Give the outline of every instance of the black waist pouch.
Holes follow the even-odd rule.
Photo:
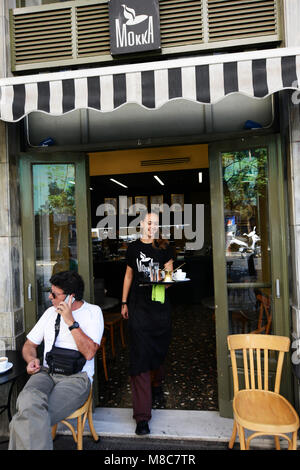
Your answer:
[[[86,360],[84,356],[78,350],[56,347],[55,342],[59,332],[60,326],[60,321],[61,317],[59,313],[56,318],[55,327],[55,335],[53,345],[51,350],[47,352],[45,358],[47,363],[49,367],[49,373],[54,373],[67,375],[71,375],[81,371],[85,364]]]
[[[67,375],[71,375],[81,371],[84,366],[86,362],[85,358],[79,351],[70,349],[53,346],[51,350],[46,354],[46,361],[49,367],[49,372],[54,373]]]

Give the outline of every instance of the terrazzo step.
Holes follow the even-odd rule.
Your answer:
[[[229,442],[232,432],[233,424],[233,419],[225,418],[221,417],[218,412],[211,411],[169,410],[152,410],[152,418],[149,424],[152,433],[145,438],[150,439],[163,439],[213,442],[220,443],[225,443]],[[118,438],[137,438],[135,431],[136,424],[132,417],[132,408],[95,408],[93,415],[93,420],[95,429],[98,434],[103,437]],[[260,437],[252,441],[252,448],[257,448],[274,449],[274,442],[273,438],[267,437]],[[69,430],[60,423],[57,432],[60,434],[70,434]],[[84,435],[89,435],[89,429],[86,422]],[[283,450],[286,446],[286,443],[283,439],[282,444]],[[146,437],[140,437],[142,440]]]

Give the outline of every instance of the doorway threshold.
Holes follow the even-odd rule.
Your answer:
[[[149,439],[159,439],[187,441],[199,441],[211,443],[228,443],[232,434],[233,424],[233,419],[225,418],[221,417],[218,411],[171,410],[160,409],[156,409],[152,411],[152,417],[149,423],[151,432],[146,438]],[[136,424],[132,417],[132,408],[106,408],[96,407],[93,413],[93,422],[97,434],[103,437],[131,439],[131,438],[146,439],[144,436],[137,436],[135,433]],[[257,449],[274,449],[274,441],[272,437],[260,437],[253,440],[250,448]],[[58,427],[57,433],[66,435],[71,433],[61,422]],[[90,435],[87,421],[85,425],[84,435]],[[282,449],[287,448],[285,439],[281,440]],[[235,443],[239,442],[238,435]],[[73,425],[76,427],[75,419]],[[247,430],[245,435],[248,435]]]
[[[165,439],[182,439],[191,440],[196,439],[216,441],[224,442],[229,440],[232,432],[233,420],[221,417],[217,411],[170,410],[162,409],[154,409],[152,412],[152,417],[149,423],[151,433],[148,437]],[[97,432],[103,436],[126,437],[136,437],[135,430],[136,424],[132,416],[132,408],[96,408],[93,415],[94,425]]]

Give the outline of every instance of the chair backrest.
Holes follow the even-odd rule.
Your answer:
[[[239,391],[239,383],[236,350],[242,350],[245,386],[246,389],[260,389],[269,390],[269,353],[273,351],[278,352],[274,391],[275,393],[279,393],[284,354],[289,351],[290,341],[288,337],[270,335],[250,334],[240,334],[236,335],[230,335],[227,337],[228,347],[230,351],[233,374],[234,394]],[[257,379],[257,387],[256,384],[255,375]]]
[[[94,279],[94,301],[96,305],[100,305],[103,303],[105,296],[105,286],[104,279],[100,278],[98,279]]]
[[[264,295],[258,294],[256,297],[259,304],[259,313],[258,320],[257,329],[250,332],[256,334],[260,333],[265,332],[265,334],[269,334],[271,329],[272,320],[271,305],[270,299],[269,297]],[[263,324],[264,318],[265,315],[265,321]]]

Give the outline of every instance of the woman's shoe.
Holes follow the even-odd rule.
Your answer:
[[[165,405],[165,398],[162,386],[153,386],[152,389],[152,407],[164,407]]]
[[[150,430],[148,424],[149,423],[145,420],[141,421],[140,420],[137,424],[135,432],[138,435],[145,435],[150,434]]]

